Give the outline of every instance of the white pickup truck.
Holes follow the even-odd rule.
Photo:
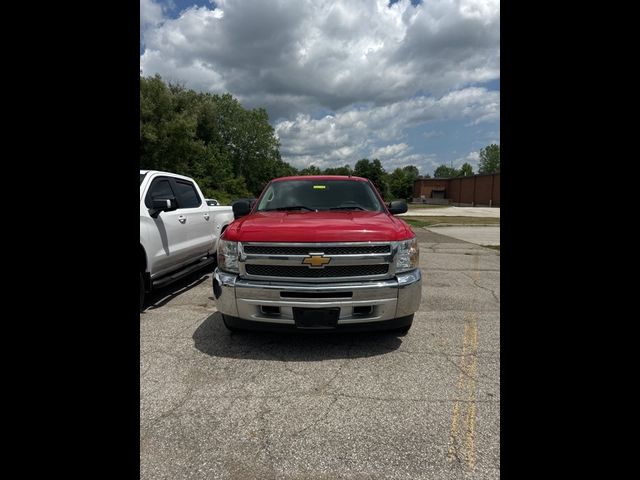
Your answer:
[[[158,171],[140,170],[140,248],[139,252],[140,290],[140,311],[144,308],[145,294],[156,288],[166,285],[186,275],[215,262],[218,240],[226,228],[235,219],[231,206],[209,206],[196,182],[191,178],[177,174]]]

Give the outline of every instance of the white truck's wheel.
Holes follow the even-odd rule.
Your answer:
[[[145,292],[144,281],[142,272],[140,272],[140,311],[142,311],[144,306],[145,296]]]

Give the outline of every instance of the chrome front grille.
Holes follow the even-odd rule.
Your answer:
[[[306,277],[313,278],[356,277],[382,275],[388,273],[389,265],[384,264],[372,265],[353,265],[329,266],[322,268],[310,268],[306,266],[282,265],[263,265],[249,264],[245,266],[247,274],[255,276],[282,277],[302,278]]]
[[[264,243],[253,242],[240,244],[240,276],[250,279],[287,281],[296,282],[328,282],[362,280],[374,280],[390,278],[395,275],[395,262],[396,248],[395,243],[385,242],[317,243]]]
[[[249,254],[272,255],[308,255],[315,252],[320,247],[301,246],[271,246],[251,245],[247,244],[244,248],[245,253]],[[322,246],[320,248],[324,255],[352,255],[379,254],[390,253],[392,247],[389,244],[385,245],[371,245],[349,246]]]

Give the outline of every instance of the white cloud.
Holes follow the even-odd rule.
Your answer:
[[[370,159],[379,159],[387,172],[391,172],[395,169],[410,165],[416,166],[422,174],[428,173],[433,169],[437,158],[436,154],[414,153],[412,147],[406,143],[392,144],[373,149],[366,157]]]
[[[417,166],[421,175],[427,174],[431,174],[434,169],[440,164],[437,160],[437,154],[412,153],[412,154],[407,153],[381,162],[387,172],[391,172],[397,168],[402,168],[409,165]]]
[[[163,12],[163,6],[153,0],[140,0],[140,27],[141,35],[143,35],[146,30],[150,28],[157,27],[161,24],[164,19]]]
[[[479,130],[474,133],[475,139],[472,143],[473,147],[477,147],[478,150],[492,144],[500,144],[500,131],[489,131]]]
[[[404,143],[394,144],[378,148],[372,151],[370,155],[371,158],[376,158],[382,160],[384,160],[397,157],[401,154],[406,151],[410,148],[408,144]]]
[[[461,0],[459,3],[462,16],[469,18],[484,20],[491,17],[492,12],[499,10],[499,0]]]
[[[479,155],[479,151],[470,151],[467,155],[456,158],[452,163],[454,168],[460,168],[464,163],[468,163],[472,166],[474,173],[477,173],[478,169]]]
[[[479,159],[479,152],[475,151],[471,151],[465,158],[466,160],[470,162],[477,162]]]
[[[499,102],[499,92],[472,87],[447,94],[438,99],[431,97],[417,97],[387,105],[345,109],[335,114],[314,120],[310,115],[300,114],[293,120],[284,120],[276,123],[275,130],[281,142],[281,153],[284,160],[297,167],[307,166],[311,163],[321,168],[351,164],[361,158],[379,158],[387,170],[387,162],[391,165],[418,160],[423,166],[420,172],[429,173],[435,159],[434,155],[410,153],[411,147],[406,142],[392,143],[388,142],[405,137],[403,130],[436,119],[465,119],[473,122],[477,119],[499,118],[499,109],[495,109],[495,104]]]
[[[248,106],[265,106],[273,120],[302,112],[311,114],[319,108],[336,111],[356,103],[392,104],[419,93],[443,96],[446,92],[499,77],[499,3],[495,1],[454,1],[434,0],[414,6],[407,0],[402,0],[389,7],[388,0],[352,0],[348,2],[329,0],[221,0],[216,2],[217,8],[193,7],[182,12],[178,18],[162,21],[162,8],[151,0],[142,0],[141,11],[149,28],[145,35],[145,52],[140,59],[143,75],[158,74],[184,82],[190,88],[217,92],[230,91]]]
[[[401,0],[389,7],[388,0],[351,0],[347,2],[326,0],[217,0],[209,6],[193,6],[183,11],[175,18],[167,18],[167,12],[175,7],[165,7],[155,0],[141,0],[141,37],[145,50],[139,61],[143,76],[159,74],[166,80],[182,83],[189,88],[217,93],[230,92],[247,107],[265,107],[280,139],[282,158],[298,168],[313,164],[321,168],[351,164],[361,158],[379,158],[388,171],[410,164],[418,166],[422,173],[431,173],[440,163],[434,151],[418,151],[408,138],[407,129],[441,120],[454,120],[471,127],[499,121],[500,94],[477,85],[499,78],[500,49],[499,45],[500,9],[499,0],[428,0],[414,7],[409,0]],[[482,148],[486,140],[499,138],[499,131],[476,136],[483,144],[462,145],[460,150]],[[442,130],[424,130],[423,139],[444,136]]]

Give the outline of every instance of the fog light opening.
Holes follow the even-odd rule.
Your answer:
[[[353,308],[353,316],[356,317],[361,317],[368,316],[372,315],[373,311],[373,306],[357,306]]]
[[[274,306],[261,306],[261,313],[266,316],[280,316],[280,307]]]

